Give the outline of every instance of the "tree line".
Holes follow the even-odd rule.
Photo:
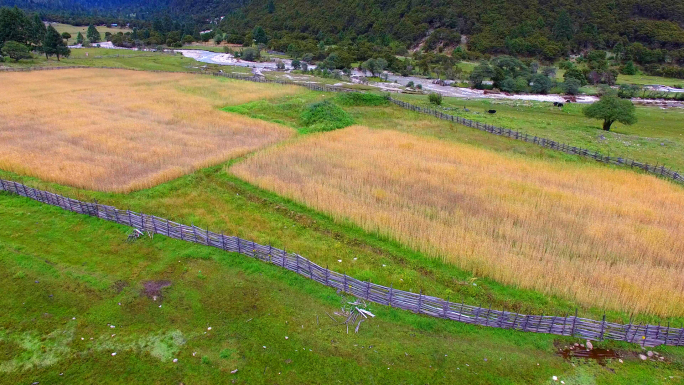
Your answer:
[[[0,8],[0,61],[4,60],[5,56],[12,60],[17,61],[32,58],[31,51],[45,54],[46,58],[56,56],[58,60],[62,57],[69,57],[70,51],[62,35],[58,33],[54,27],[50,26],[46,27],[40,17],[36,14],[29,16],[23,11],[15,7],[11,8]]]

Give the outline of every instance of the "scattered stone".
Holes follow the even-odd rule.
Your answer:
[[[647,360],[647,357],[645,356],[646,355],[640,354],[638,355],[641,360]]]
[[[266,346],[263,346],[264,349],[266,349]]]
[[[593,344],[588,340],[587,339],[586,346],[588,350],[591,350],[593,348]]]
[[[209,331],[212,330],[212,327],[208,327],[207,331],[208,329]]]
[[[110,355],[115,356],[116,356],[116,354],[118,353],[114,352]]]
[[[177,363],[178,361],[177,357],[176,359],[175,357],[173,360],[173,363]]]
[[[110,329],[111,327],[112,329],[116,327],[114,325],[110,325]]]
[[[557,376],[552,376],[552,380],[554,381],[558,381],[558,380]]]
[[[290,338],[287,336],[285,336],[285,339],[287,340]]]
[[[238,369],[234,369],[236,370],[232,370],[231,373],[232,374],[234,374],[238,372]]]
[[[623,363],[623,360],[621,359],[617,360],[621,363]]]
[[[651,351],[647,351],[647,356],[649,357],[653,357],[654,353]]]
[[[580,345],[578,343],[574,343],[574,346],[577,347]]]
[[[341,263],[343,261],[341,259],[337,261]]]

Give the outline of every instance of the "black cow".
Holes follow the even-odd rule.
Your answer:
[[[490,114],[495,114],[496,112],[496,110],[488,110],[487,112]]]

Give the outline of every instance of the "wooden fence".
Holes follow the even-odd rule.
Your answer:
[[[495,126],[443,113],[434,109],[425,108],[402,101],[390,98],[391,102],[403,108],[435,116],[436,118],[450,121],[481,130],[491,134],[502,136],[535,144],[547,148],[571,154],[590,158],[600,162],[621,166],[640,169],[648,173],[652,174],[679,182],[684,184],[684,175],[663,165],[651,165],[647,163],[637,161],[633,159],[604,155],[596,151],[592,151],[584,148],[573,146],[541,137],[530,135],[523,132]]]
[[[560,151],[570,154],[590,158],[600,162],[620,166],[640,169],[650,174],[681,183],[684,183],[684,174],[662,165],[654,165],[627,158],[604,155],[599,152],[558,142],[553,140],[527,134],[523,132],[495,126],[447,114],[437,110],[418,106],[389,97],[390,101],[396,105],[409,110],[431,115],[439,119],[446,120],[481,130],[488,133],[523,141],[554,150]],[[36,70],[48,70],[82,68],[120,69],[144,71],[148,72],[210,75],[260,83],[271,83],[302,86],[315,91],[332,92],[354,92],[355,90],[342,87],[324,85],[309,83],[301,83],[288,80],[271,80],[264,77],[221,72],[217,73],[149,70],[143,70],[115,67],[63,66],[62,67],[5,68],[0,70],[6,72],[22,72]]]
[[[365,300],[387,306],[399,308],[428,316],[447,319],[470,324],[539,333],[545,333],[597,340],[615,340],[636,343],[646,346],[667,345],[684,346],[684,328],[656,325],[607,323],[605,317],[600,321],[578,317],[576,312],[569,316],[528,315],[457,303],[424,294],[404,291],[364,281],[324,268],[297,254],[232,236],[228,236],[197,227],[180,224],[166,219],[100,204],[80,201],[49,192],[32,188],[16,182],[0,179],[0,191],[6,191],[77,213],[96,217],[136,228],[142,231],[209,246],[237,253],[279,266],[320,283]]]

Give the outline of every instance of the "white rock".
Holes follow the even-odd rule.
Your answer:
[[[110,325],[110,329],[111,327],[112,329],[116,327],[114,325]]]
[[[639,358],[642,360],[647,360],[647,357],[645,355],[641,354],[639,354]]]
[[[177,357],[176,359],[175,357],[173,360],[174,363],[177,363],[178,361]]]
[[[266,349],[266,346],[263,346],[264,349]]]
[[[337,261],[341,263],[343,261],[341,259]]]
[[[212,327],[208,327],[207,330],[212,330]]]
[[[285,339],[287,340],[290,338],[287,336],[285,336]]]
[[[594,349],[593,348],[593,344],[588,340],[587,339],[586,346],[588,350]]]
[[[238,369],[234,369],[236,370],[232,370],[231,373],[232,374],[234,374],[238,372]]]
[[[623,360],[621,359],[617,360],[621,363],[623,363]]]
[[[552,376],[553,381],[558,381],[558,380],[557,376]]]
[[[114,352],[110,355],[115,356],[116,356],[116,354],[118,353]]]
[[[653,357],[654,353],[652,351],[648,351],[647,354],[648,357]]]

